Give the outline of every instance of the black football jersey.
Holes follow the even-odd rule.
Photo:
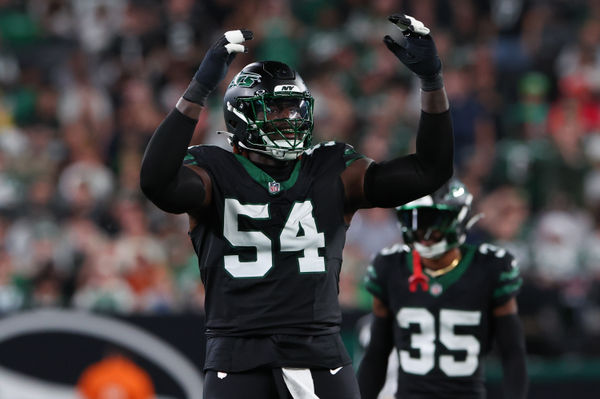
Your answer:
[[[521,281],[515,260],[506,250],[487,244],[478,246],[466,245],[461,246],[462,260],[453,270],[436,278],[429,276],[429,285],[427,293],[419,287],[416,292],[410,292],[408,282],[413,270],[413,256],[408,247],[399,244],[378,254],[369,268],[365,280],[367,289],[390,309],[395,316],[394,331],[395,344],[399,359],[398,387],[397,398],[485,398],[484,380],[482,363],[484,356],[490,351],[493,331],[493,309],[505,303],[519,292]]]
[[[212,180],[212,204],[200,217],[199,224],[189,233],[199,260],[200,272],[205,288],[206,331],[209,351],[224,353],[236,346],[246,346],[246,343],[232,342],[232,337],[261,337],[278,335],[311,336],[338,335],[341,315],[337,297],[339,276],[347,226],[344,220],[344,192],[340,174],[351,162],[362,157],[344,143],[326,142],[308,149],[297,161],[287,181],[276,181],[246,158],[214,146],[191,146],[183,163],[198,165],[208,172]],[[279,354],[263,361],[255,360],[248,363],[248,367],[271,361],[287,349],[276,348]],[[258,348],[273,344],[271,340],[254,345]],[[284,346],[291,349],[293,345],[288,342]],[[303,353],[301,344],[295,348]],[[228,338],[215,341],[214,337]],[[259,352],[266,353],[270,350],[266,348]],[[332,346],[323,341],[323,346]],[[347,362],[347,353],[343,357]]]

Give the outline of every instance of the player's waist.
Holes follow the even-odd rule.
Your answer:
[[[329,321],[317,322],[313,320],[284,325],[273,323],[258,324],[256,323],[235,323],[230,320],[221,322],[209,320],[206,325],[205,335],[210,338],[215,337],[266,337],[281,334],[286,335],[309,336],[319,336],[339,333],[340,329],[340,321],[336,318]]]
[[[205,369],[234,372],[260,367],[282,367],[335,368],[349,364],[351,360],[338,333],[322,335],[303,335],[275,334],[267,336],[243,337],[228,337],[217,336],[207,338]]]

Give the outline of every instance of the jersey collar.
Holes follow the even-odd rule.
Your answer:
[[[428,275],[429,279],[429,293],[432,295],[437,296],[441,293],[446,291],[450,286],[460,279],[471,263],[477,248],[475,246],[467,245],[463,245],[460,250],[464,249],[462,258],[458,265],[452,270],[447,273],[437,277],[433,277]],[[411,252],[407,253],[406,265],[412,274],[413,270],[413,256]],[[436,285],[439,285],[442,290],[437,293],[435,288],[432,288]]]
[[[249,175],[271,195],[275,195],[292,187],[296,182],[298,178],[301,164],[301,160],[297,160],[295,165],[288,179],[282,182],[278,182],[273,178],[245,157],[238,154],[233,154],[245,169]]]

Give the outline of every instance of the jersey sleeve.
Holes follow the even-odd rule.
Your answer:
[[[367,268],[366,274],[364,278],[364,284],[367,291],[380,300],[386,305],[388,305],[388,295],[385,282],[386,281],[384,263],[384,258],[381,254],[376,256]]]
[[[186,154],[183,160],[183,165],[194,165],[202,168],[209,172],[220,169],[231,167],[231,152],[214,145],[195,145],[187,148]]]
[[[198,165],[199,163],[197,158],[196,155],[199,149],[199,146],[190,146],[192,147],[188,147],[186,154],[183,160],[183,164],[186,165]]]
[[[357,152],[356,151],[353,146],[352,146],[348,144],[344,144],[344,150],[343,157],[345,164],[346,168],[347,167],[355,161],[362,158],[365,158],[365,156]]]
[[[497,258],[496,261],[494,277],[495,279],[492,296],[492,303],[494,307],[500,306],[518,294],[522,284],[522,280],[516,259],[508,252],[500,248],[496,253]],[[503,250],[505,253],[501,254]]]

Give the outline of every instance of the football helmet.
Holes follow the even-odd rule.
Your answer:
[[[294,160],[311,145],[312,140],[314,100],[301,77],[297,72],[284,63],[273,61],[253,62],[246,66],[233,78],[224,95],[224,115],[228,138],[230,144],[249,150],[265,154],[279,160]]]
[[[467,230],[479,219],[480,215],[468,219],[473,198],[462,182],[455,178],[452,178],[432,194],[400,206],[396,210],[404,242],[415,249],[423,258],[434,259],[441,257],[447,251],[464,243]]]

